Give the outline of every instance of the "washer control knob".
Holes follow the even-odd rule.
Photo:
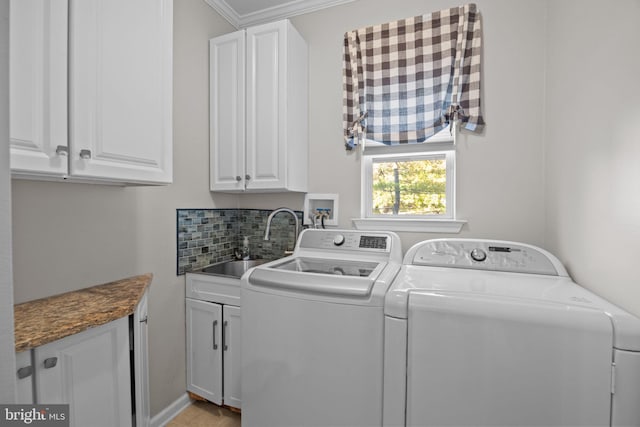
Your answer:
[[[340,246],[345,243],[345,239],[344,235],[340,234],[338,234],[334,237],[333,242],[333,244],[336,246]]]
[[[470,255],[473,260],[478,262],[482,262],[486,260],[487,256],[486,252],[484,250],[476,248],[471,251]]]

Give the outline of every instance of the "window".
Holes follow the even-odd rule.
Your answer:
[[[381,229],[400,231],[458,232],[466,221],[456,220],[455,207],[455,173],[456,159],[454,142],[448,128],[432,138],[432,142],[420,144],[407,144],[400,146],[387,146],[367,139],[362,157],[362,182],[361,219],[354,219],[355,227],[362,229]]]
[[[364,217],[373,218],[379,217],[428,218],[453,218],[454,203],[453,190],[455,155],[454,150],[435,152],[427,154],[392,154],[368,155],[363,159],[366,164],[364,177],[366,197]]]
[[[448,133],[449,124],[477,133],[485,126],[480,107],[481,60],[482,40],[480,15],[474,3],[426,14],[346,32],[343,45],[343,131],[345,148],[349,151],[362,144],[362,210],[360,219],[354,219],[355,227],[365,229],[385,229],[401,231],[430,231],[459,232],[465,221],[455,220],[455,146],[449,133],[446,148],[438,147],[445,139],[438,140],[438,132],[444,128],[440,135]]]
[[[420,219],[424,220],[455,219],[455,148],[453,139],[447,128],[432,138],[434,142],[390,147],[368,140],[362,159],[362,218],[387,219]]]

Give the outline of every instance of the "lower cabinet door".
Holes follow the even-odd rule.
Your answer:
[[[17,396],[16,404],[33,404],[33,382],[34,374],[33,376],[34,369],[31,362],[31,351],[27,350],[16,354],[17,383],[16,386]]]
[[[187,389],[212,402],[221,405],[223,401],[222,363],[223,343],[222,305],[198,300],[186,299],[187,347]]]
[[[129,354],[129,325],[128,316],[117,320],[53,342],[34,349],[36,371],[36,404],[70,404],[70,426],[75,427],[91,426],[96,427],[132,426],[130,365]]]
[[[135,400],[136,403],[135,408],[136,427],[148,427],[150,423],[150,404],[148,362],[148,297],[146,292],[139,303],[133,316],[134,346]]]
[[[224,403],[229,406],[241,408],[241,379],[240,375],[241,369],[241,311],[240,307],[224,305],[223,309],[224,363]]]

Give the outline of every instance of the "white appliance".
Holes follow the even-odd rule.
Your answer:
[[[309,229],[302,232],[292,256],[259,266],[243,277],[241,298],[243,307],[242,336],[242,423],[244,427],[329,426],[380,426],[382,422],[384,296],[400,268],[402,257],[399,237],[395,233]]]
[[[406,253],[401,270],[386,297],[385,311],[384,426],[640,426],[640,320],[575,284],[557,258],[542,249],[520,243],[481,240],[437,239],[416,244]]]

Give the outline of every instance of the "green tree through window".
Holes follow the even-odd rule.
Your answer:
[[[446,211],[446,162],[443,158],[439,159],[405,160],[399,161],[374,161],[373,166],[373,177],[372,214],[377,215],[443,215]]]

